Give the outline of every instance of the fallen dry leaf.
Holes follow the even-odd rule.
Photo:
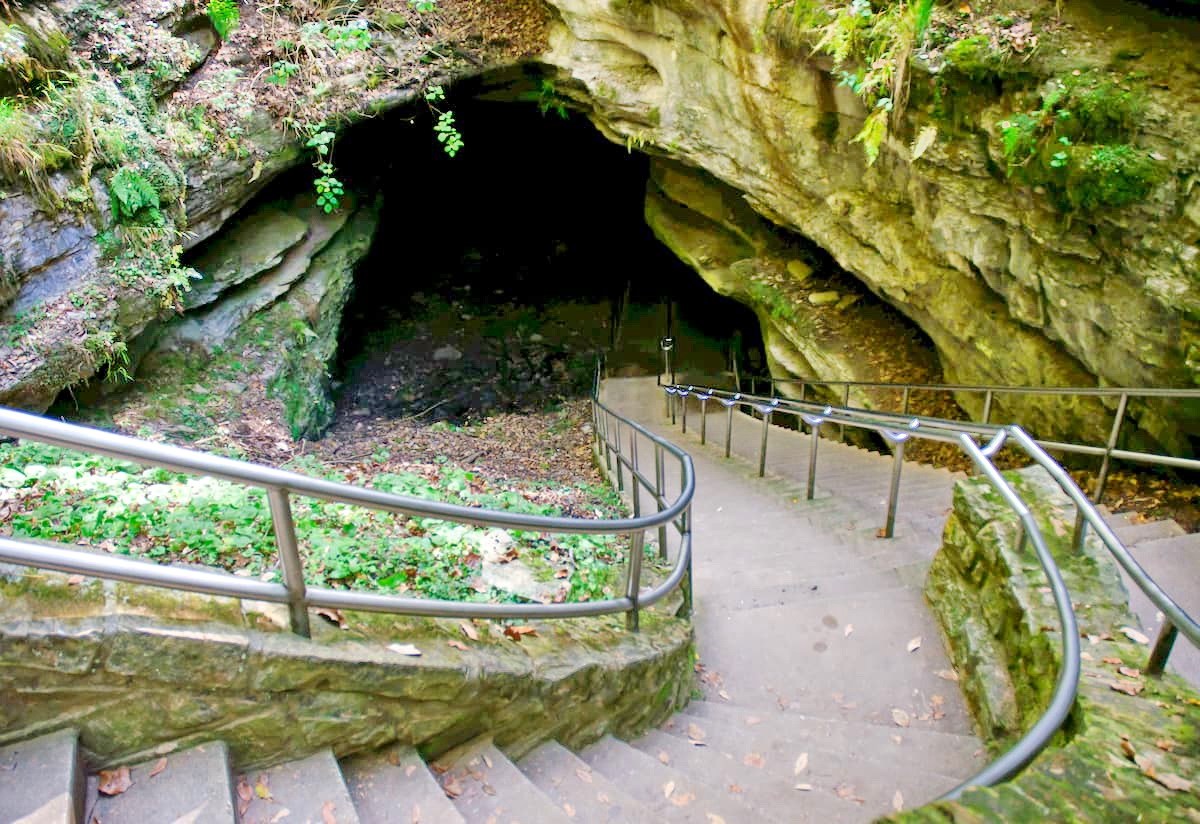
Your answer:
[[[404,772],[406,777],[410,777],[417,771],[417,766],[413,764],[405,765]]]
[[[564,811],[568,817],[575,817],[575,809],[569,802],[564,802],[562,806],[563,806]]]
[[[520,626],[509,626],[504,629],[504,635],[514,641],[521,641],[525,635],[536,637],[537,632],[535,627],[526,625]]]
[[[333,802],[329,801],[325,801],[322,806],[321,811],[323,822],[323,824],[338,824],[334,811],[335,809]]]
[[[695,800],[695,795],[691,793],[684,793],[670,797],[670,801],[674,806],[681,807],[689,805],[693,801]]]
[[[1122,750],[1127,757],[1131,759],[1135,759],[1136,754],[1134,749],[1128,740],[1123,739],[1121,742],[1121,746]]]
[[[759,724],[763,721],[760,717],[750,716],[745,719],[746,726],[754,726]]]
[[[98,790],[100,794],[108,796],[120,795],[128,790],[133,783],[127,766],[123,766],[113,770],[103,770],[99,772],[99,783]]]
[[[901,708],[893,708],[891,712],[892,719],[897,726],[904,727],[909,727],[911,722],[909,714]]]
[[[904,802],[903,796],[900,790],[896,790],[892,800],[892,806],[895,811],[899,811],[903,810]]]
[[[236,790],[239,799],[249,802],[253,797],[253,791],[247,781],[243,777],[238,783]]]
[[[670,781],[662,786],[664,798],[670,798],[674,792],[675,788],[675,781]]]
[[[394,643],[387,645],[387,649],[401,655],[413,657],[418,657],[422,655],[422,651],[412,644],[400,644]]]
[[[1140,678],[1141,674],[1140,670],[1136,668],[1122,666],[1117,669],[1119,674],[1131,678]]]
[[[488,769],[493,769],[493,763],[489,755],[485,754],[482,755],[482,759],[484,763]]]
[[[958,674],[952,670],[940,670],[935,672],[935,675],[941,679],[953,682],[958,682],[959,680]]]
[[[442,784],[442,788],[445,795],[450,799],[454,799],[462,795],[463,791],[463,787],[456,776],[449,774]]]
[[[707,816],[709,824],[726,824],[725,819],[721,816],[717,814],[709,812]]]
[[[167,767],[167,757],[162,757],[155,764],[149,772],[148,777],[152,778],[162,773]]]
[[[256,781],[254,788],[255,795],[259,798],[264,800],[273,799],[272,795],[269,788],[269,778],[264,774],[260,774]]]
[[[808,766],[809,757],[807,752],[802,752],[797,758],[794,765],[794,775],[800,775]]]
[[[1124,626],[1119,629],[1125,636],[1139,644],[1148,645],[1150,642],[1149,638],[1143,633],[1136,629],[1128,626]]]
[[[658,754],[658,759],[661,763],[668,766],[670,762],[670,758],[668,753],[664,751],[660,751]]]
[[[729,784],[728,791],[733,794],[740,794],[743,792],[743,788],[737,783]]]
[[[1171,773],[1159,773],[1150,759],[1142,756],[1135,756],[1134,761],[1145,776],[1173,791],[1190,791],[1193,786],[1193,782]]]
[[[906,646],[907,651],[911,653],[916,651],[921,647],[923,639],[922,636],[917,636],[910,640]]]
[[[800,791],[807,792],[813,789],[812,785],[807,783],[795,784],[794,789]]]
[[[718,691],[719,697],[726,701],[731,701],[729,694],[723,689]]]
[[[76,575],[70,575],[66,580],[67,586],[78,586],[82,584],[85,579],[83,575],[74,574]]]
[[[1102,659],[1102,663],[1112,665],[1123,665],[1124,661],[1120,658],[1114,657],[1107,657]]]
[[[1133,696],[1138,695],[1144,688],[1144,684],[1138,682],[1128,681],[1118,679],[1109,683],[1110,688],[1116,691],[1124,693]]]
[[[421,824],[421,811],[419,805],[414,804],[411,815],[411,824]]]
[[[1159,739],[1154,742],[1156,747],[1161,750],[1168,752],[1173,752],[1175,748],[1179,746],[1178,743],[1168,739]]]
[[[706,736],[705,732],[694,723],[689,723],[687,730],[687,737],[694,743],[703,742]]]
[[[459,641],[455,640],[451,640],[446,643],[451,647],[463,651],[467,651],[468,647],[463,643]]]
[[[844,629],[844,637],[849,637],[854,631],[854,626],[851,624],[847,624]]]
[[[473,641],[479,641],[479,634],[474,624],[468,621],[464,620],[459,623],[460,629],[466,637]]]
[[[317,615],[324,618],[342,629],[348,629],[348,624],[342,612],[337,609],[319,608],[314,611]]]
[[[743,759],[743,763],[747,766],[760,769],[764,767],[765,761],[762,755],[756,752],[746,753]]]
[[[593,781],[592,776],[590,771],[582,768],[576,768],[576,774],[579,779],[585,783],[591,784]]]

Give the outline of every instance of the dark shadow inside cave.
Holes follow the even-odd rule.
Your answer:
[[[339,413],[457,421],[498,411],[546,407],[561,397],[581,396],[590,386],[595,354],[605,353],[609,367],[626,374],[655,374],[662,361],[658,340],[667,332],[669,302],[673,335],[681,342],[675,354],[688,368],[712,374],[728,369],[732,340],[739,339],[746,368],[761,367],[759,326],[752,310],[717,294],[655,238],[642,217],[649,158],[608,142],[581,114],[541,113],[535,104],[478,100],[467,86],[439,106],[453,110],[466,147],[449,158],[434,137],[429,112],[397,112],[369,121],[347,134],[337,147],[335,162],[352,190],[383,192],[384,204],[378,236],[356,274],[353,295],[345,313],[335,370]]]

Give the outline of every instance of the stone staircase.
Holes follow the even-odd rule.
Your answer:
[[[0,822],[71,821],[105,824],[172,822],[567,822],[860,822],[930,801],[976,772],[986,761],[921,589],[927,565],[939,547],[955,475],[911,464],[904,470],[895,538],[880,539],[891,459],[830,441],[822,441],[816,500],[804,500],[808,437],[776,429],[771,432],[766,479],[756,478],[760,422],[734,416],[734,460],[720,458],[726,414],[717,408],[708,420],[709,446],[698,445],[698,415],[693,408],[686,437],[666,426],[650,426],[680,442],[695,458],[699,486],[693,507],[698,694],[686,709],[636,740],[602,739],[575,753],[550,740],[529,752],[505,754],[485,735],[427,762],[403,745],[339,760],[330,750],[262,771],[238,774],[220,741],[129,766],[127,790],[113,796],[99,793],[98,776],[84,777],[73,732],[62,731],[0,750]],[[661,421],[664,402],[652,379],[608,380],[604,401],[637,421]],[[1140,557],[1168,553],[1179,528],[1114,519]]]

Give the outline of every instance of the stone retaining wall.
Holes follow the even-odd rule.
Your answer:
[[[498,621],[470,623],[473,641],[458,621],[407,618],[359,613],[340,614],[344,627],[313,613],[314,640],[301,639],[286,630],[286,610],[270,605],[7,567],[0,569],[0,745],[65,727],[78,727],[89,764],[99,767],[133,761],[212,739],[226,740],[238,767],[254,769],[331,746],[339,756],[397,741],[413,744],[432,756],[485,731],[514,756],[551,737],[569,746],[582,745],[606,733],[625,734],[664,719],[687,700],[691,689],[692,627],[667,608],[643,611],[640,634],[626,632],[622,616],[535,623],[537,633],[511,641]],[[418,648],[419,657],[397,651],[405,644]]]
[[[1043,470],[1033,468],[1005,474],[1030,506],[1062,571],[1078,617],[1083,649],[1082,676],[1075,708],[1056,740],[1017,778],[996,788],[967,791],[959,803],[938,803],[895,816],[894,821],[1200,821],[1200,693],[1170,674],[1158,680],[1140,674],[1149,654],[1113,560],[1093,536],[1078,555],[1070,548],[1075,509]],[[983,737],[998,756],[1036,721],[1049,699],[1061,660],[1061,630],[1047,581],[1031,548],[1019,551],[1016,517],[985,480],[970,479],[958,482],[942,549],[934,561],[925,590],[946,636],[957,671]]]

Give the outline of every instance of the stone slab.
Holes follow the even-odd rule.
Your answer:
[[[0,821],[16,824],[74,824],[83,819],[84,779],[78,748],[77,735],[74,730],[63,730],[28,741],[21,742],[0,749]]]

